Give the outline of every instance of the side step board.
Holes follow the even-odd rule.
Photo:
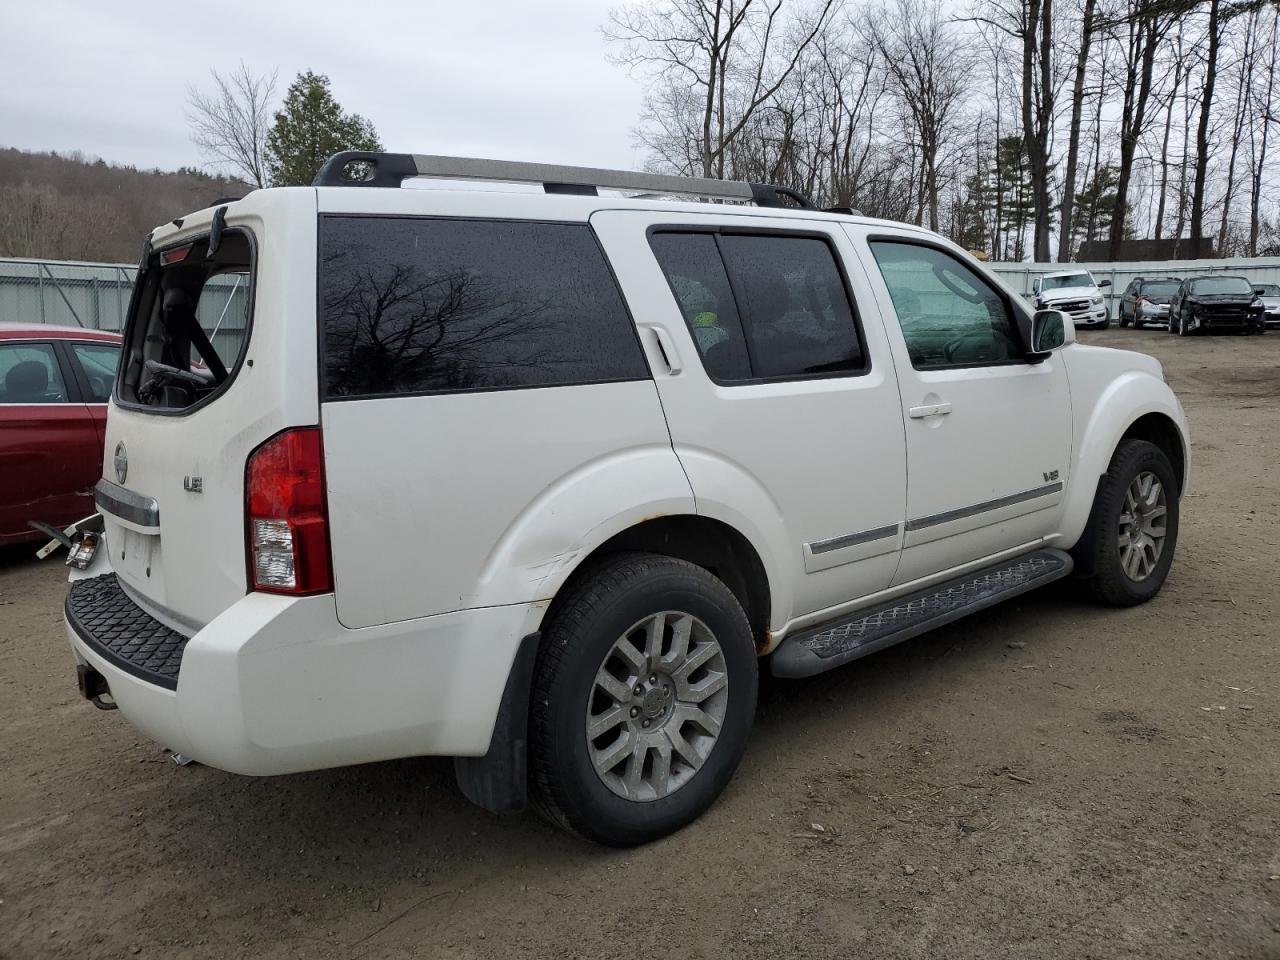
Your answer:
[[[786,638],[772,656],[771,667],[773,675],[793,679],[819,674],[1071,574],[1074,563],[1069,555],[1059,549],[1042,549],[973,572],[868,609],[858,610],[847,618]]]

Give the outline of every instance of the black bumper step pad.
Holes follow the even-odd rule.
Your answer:
[[[148,682],[170,689],[176,689],[179,670],[188,637],[171,629],[141,609],[122,589],[115,573],[76,581],[71,584],[65,603],[65,612],[69,623],[79,637],[94,651],[119,668]]]
[[[1005,561],[867,610],[856,611],[851,617],[785,639],[773,656],[770,667],[775,676],[796,678],[815,675],[922,633],[989,606],[1068,575],[1073,566],[1070,556],[1061,550],[1045,549]]]

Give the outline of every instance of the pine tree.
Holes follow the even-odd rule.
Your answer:
[[[298,75],[287,91],[282,109],[277,112],[267,139],[267,166],[273,186],[299,186],[310,185],[324,162],[335,153],[347,150],[380,151],[382,147],[372,123],[359,115],[346,113],[332,95],[328,77],[307,71]]]
[[[1006,249],[997,253],[1000,259],[1023,260],[1026,250],[1026,231],[1033,214],[1031,185],[1026,155],[1025,141],[1021,135],[1002,137],[996,146],[1000,156],[1000,178],[996,188],[1001,192],[1003,221],[1001,225]],[[1012,251],[1007,248],[1010,239],[1013,243]]]
[[[1116,167],[1110,164],[1102,164],[1076,195],[1074,201],[1078,214],[1073,230],[1082,240],[1090,241],[1108,236],[1115,213],[1118,197],[1118,172]],[[1126,232],[1131,232],[1130,225],[1126,224]]]

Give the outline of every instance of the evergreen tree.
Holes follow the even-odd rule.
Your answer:
[[[956,204],[953,215],[954,221],[952,240],[969,251],[992,253],[990,225],[993,213],[995,191],[985,170],[979,170],[965,179],[962,192]]]
[[[1027,228],[1033,215],[1033,200],[1024,139],[1021,135],[1002,137],[997,145],[1000,156],[1000,177],[996,187],[1002,195],[1002,231],[1005,241],[1005,250],[996,252],[999,258],[1020,261],[1024,258]],[[1011,251],[1008,244],[1011,240],[1013,245]]]
[[[1078,215],[1073,226],[1073,232],[1081,241],[1090,241],[1108,236],[1116,210],[1119,177],[1116,167],[1110,164],[1101,164],[1075,196],[1075,204]],[[1131,232],[1130,227],[1126,223],[1126,232]]]
[[[268,169],[273,186],[301,186],[310,185],[324,162],[335,153],[347,150],[380,151],[382,147],[372,123],[359,115],[346,113],[332,95],[328,77],[307,71],[298,75],[287,91],[282,109],[277,112],[266,145]]]

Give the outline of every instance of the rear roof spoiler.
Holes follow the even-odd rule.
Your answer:
[[[712,199],[752,202],[761,207],[796,207],[815,210],[814,203],[798,192],[779,185],[536,163],[428,155],[348,151],[335,154],[322,166],[312,186],[331,186],[400,187],[406,179],[423,178],[538,184],[549,194],[598,195],[599,188],[654,194],[676,194]]]

